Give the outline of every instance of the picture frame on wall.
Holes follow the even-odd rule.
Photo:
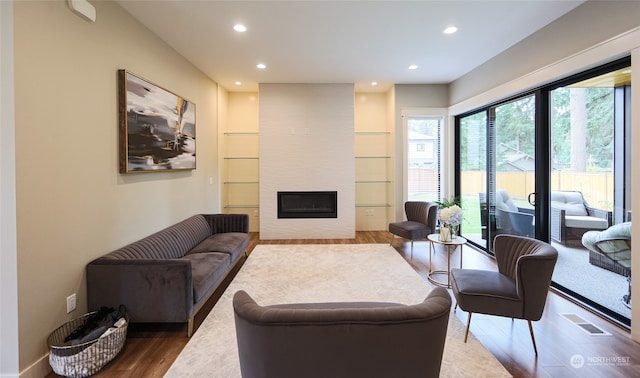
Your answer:
[[[126,70],[118,70],[119,122],[119,173],[178,171],[196,169],[196,105],[188,100],[170,91],[148,81]]]

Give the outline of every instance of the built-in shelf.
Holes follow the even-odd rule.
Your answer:
[[[225,132],[224,135],[227,136],[255,136],[259,135],[259,132]]]
[[[227,205],[223,207],[226,209],[232,209],[249,208],[259,208],[259,205],[255,205],[251,204],[253,205]]]
[[[356,189],[356,221],[358,230],[381,230],[386,229],[393,214],[392,205],[393,188],[392,184],[393,174],[392,158],[393,145],[392,132],[382,129],[383,125],[378,120],[382,118],[371,119],[369,115],[364,115],[360,118],[368,122],[356,126],[359,131],[355,131],[355,155],[356,175],[355,179]]]
[[[356,207],[359,208],[371,208],[380,207],[387,208],[391,207],[391,204],[385,203],[381,203],[377,204],[356,204]]]

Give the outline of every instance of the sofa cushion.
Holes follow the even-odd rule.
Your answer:
[[[580,192],[571,192],[555,191],[551,193],[551,207],[561,210],[565,210],[565,215],[577,216],[588,215],[586,208],[584,204],[584,200]]]
[[[248,247],[249,239],[247,233],[230,232],[226,233],[223,233],[212,235],[202,241],[187,253],[189,254],[209,252],[218,252],[230,254],[232,262],[236,261]]]
[[[229,254],[212,252],[210,253],[200,253],[187,255],[182,258],[191,261],[192,278],[193,288],[194,303],[198,303],[202,299],[209,295],[214,287],[225,277],[231,263]]]
[[[589,216],[572,216],[566,215],[565,220],[565,226],[572,228],[582,228],[594,230],[605,230],[608,226],[608,220],[601,218]]]

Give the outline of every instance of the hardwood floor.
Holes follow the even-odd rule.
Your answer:
[[[526,321],[475,314],[471,324],[471,331],[514,377],[625,377],[640,376],[640,349],[637,343],[631,340],[629,332],[588,311],[558,294],[553,292],[549,295],[543,318],[533,324],[539,355],[535,357]],[[126,344],[118,357],[95,376],[100,377],[162,377],[169,368],[187,342],[186,325],[130,325]],[[314,240],[294,240],[260,241],[257,234],[251,234],[250,251],[258,244],[349,244],[388,243],[391,238],[389,232],[376,232],[357,232],[356,239]],[[396,237],[393,243],[394,247],[429,285],[434,286],[426,280],[429,269],[429,242],[414,242],[413,259],[410,255],[410,242]],[[463,268],[496,269],[493,259],[468,246],[463,248]],[[592,336],[565,318],[561,314],[575,314],[611,335]],[[434,269],[446,269],[446,252],[437,249],[433,256]],[[467,314],[459,309],[455,314],[464,325],[467,320]],[[459,264],[460,252],[456,251],[452,256],[452,267]],[[220,290],[210,303],[211,306],[224,290]],[[196,322],[196,326],[205,318],[204,313]],[[57,377],[53,372],[47,377]]]

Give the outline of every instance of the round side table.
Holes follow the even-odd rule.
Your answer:
[[[430,241],[429,260],[429,272],[428,277],[429,281],[438,286],[449,288],[451,288],[451,281],[450,277],[451,267],[451,256],[459,246],[460,248],[460,268],[462,268],[462,254],[463,245],[467,243],[467,241],[464,237],[458,236],[447,241],[441,241],[439,233],[427,235],[427,239]],[[447,251],[447,270],[432,270],[432,254],[434,251],[434,243],[445,246]],[[446,283],[437,280],[433,277],[437,275],[446,275],[447,279]]]

